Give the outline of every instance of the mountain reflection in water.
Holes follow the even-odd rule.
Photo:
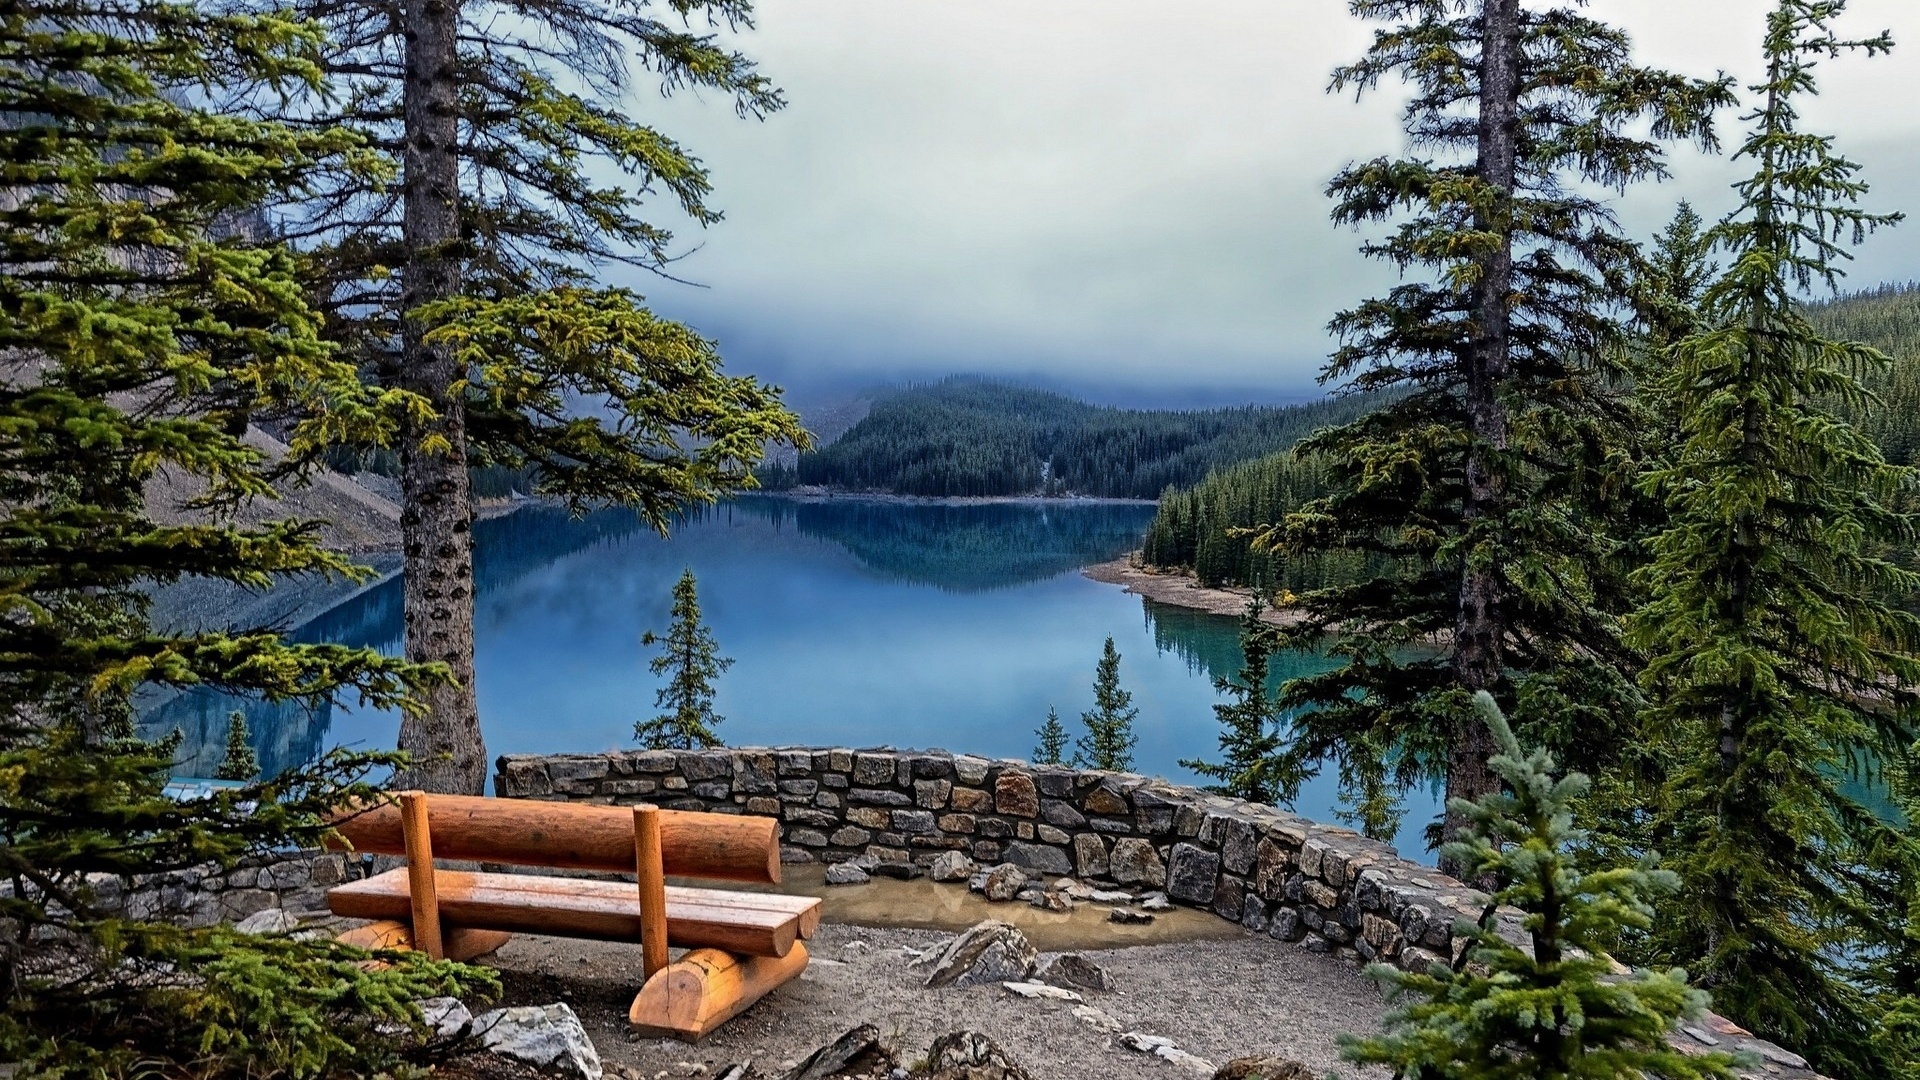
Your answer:
[[[1024,759],[1050,706],[1072,727],[1091,702],[1091,680],[1103,639],[1111,633],[1122,655],[1121,678],[1138,705],[1136,768],[1191,782],[1179,759],[1216,756],[1213,677],[1238,670],[1236,620],[1147,602],[1077,572],[1136,547],[1154,508],[1140,504],[1060,503],[957,505],[850,499],[807,501],[751,496],[683,519],[665,540],[624,510],[577,517],[539,505],[476,524],[477,689],[490,753],[591,752],[630,746],[633,721],[652,714],[654,687],[640,635],[667,626],[673,580],[688,566],[698,575],[703,612],[725,655],[738,661],[719,681],[720,734],[734,745],[814,743],[931,747]],[[362,708],[271,703],[192,691],[158,696],[142,714],[145,733],[184,732],[181,775],[208,775],[223,750],[229,712],[244,711],[264,769],[288,768],[336,746],[391,747],[398,717]],[[294,639],[400,649],[400,587],[392,578],[293,629]],[[1300,812],[1334,821],[1334,787],[1327,777],[1302,793]],[[1276,659],[1277,678],[1321,668],[1324,658],[1297,653]],[[1402,850],[1434,809],[1424,791],[1413,798]]]

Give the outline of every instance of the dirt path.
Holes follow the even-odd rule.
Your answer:
[[[670,1040],[635,1038],[625,1020],[642,964],[638,946],[520,936],[490,961],[501,969],[508,1005],[566,1002],[575,1009],[604,1060],[645,1075],[709,1075],[716,1067],[752,1059],[756,1076],[774,1076],[854,1026],[872,1022],[908,1065],[940,1034],[964,1027],[986,1032],[1040,1080],[1188,1080],[1196,1074],[1166,1060],[1121,1048],[1108,1033],[1074,1016],[1071,1002],[1017,999],[999,986],[925,990],[925,968],[913,966],[905,948],[921,950],[946,942],[950,936],[933,931],[826,924],[812,943],[814,959],[808,971],[693,1048]],[[1084,953],[1108,969],[1114,988],[1110,993],[1085,992],[1087,1003],[1114,1017],[1126,1030],[1170,1037],[1183,1049],[1218,1064],[1240,1055],[1278,1053],[1350,1079],[1372,1075],[1338,1063],[1337,1034],[1377,1030],[1382,998],[1370,982],[1344,963],[1243,931],[1233,938],[1182,942]]]

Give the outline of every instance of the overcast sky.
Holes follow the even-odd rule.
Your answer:
[[[984,372],[1045,381],[1110,400],[1186,403],[1313,396],[1330,314],[1391,282],[1390,272],[1356,256],[1359,235],[1328,222],[1324,183],[1348,161],[1401,150],[1393,92],[1359,103],[1325,93],[1329,70],[1360,55],[1372,31],[1334,0],[759,0],[759,27],[738,41],[786,91],[791,106],[763,123],[736,120],[722,100],[640,101],[642,114],[695,151],[711,167],[724,223],[679,233],[689,253],[677,269],[703,289],[635,279],[658,307],[719,339],[730,367],[786,382],[802,399],[861,382]],[[1836,133],[1841,150],[1865,164],[1875,208],[1920,208],[1920,1],[1854,0],[1846,25],[1861,34],[1891,28],[1902,45],[1891,57],[1824,64],[1823,97],[1805,107],[1808,128]],[[1594,0],[1591,11],[1630,30],[1644,60],[1693,74],[1753,75],[1766,0]],[[1678,151],[1672,181],[1629,194],[1618,209],[1636,235],[1656,230],[1683,196],[1711,215],[1726,210],[1738,166]],[[1862,248],[1851,285],[1920,278],[1920,219]],[[1737,142],[1737,118],[1725,116],[1724,139]]]

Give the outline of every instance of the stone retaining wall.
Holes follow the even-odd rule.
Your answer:
[[[983,863],[1010,862],[1039,873],[1163,889],[1175,903],[1206,908],[1253,931],[1356,962],[1381,961],[1412,970],[1452,959],[1465,942],[1451,933],[1455,920],[1479,918],[1488,897],[1351,830],[1139,775],[1068,769],[934,751],[746,748],[708,751],[633,751],[586,755],[504,756],[497,761],[498,796],[618,804],[652,803],[668,808],[770,816],[782,821],[783,857],[787,862],[839,862],[864,857],[885,862],[928,862],[943,851],[958,850]],[[1753,1038],[1722,1017],[1711,1016],[1678,1038],[1684,1049],[1746,1050],[1760,1063],[1748,1076],[1799,1080],[1816,1076],[1796,1054]],[[1517,916],[1507,915],[1503,929],[1518,935]]]
[[[130,886],[117,876],[101,875],[92,880],[100,904],[134,919],[173,921],[193,928],[224,922],[237,922],[262,911],[278,908],[291,912],[318,912],[326,910],[325,892],[331,887],[362,875],[358,859],[341,853],[297,851],[271,857],[250,859],[225,872],[214,865],[136,878]]]

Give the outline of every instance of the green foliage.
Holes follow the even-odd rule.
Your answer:
[[[1195,484],[1212,469],[1258,457],[1294,443],[1319,428],[1350,419],[1372,407],[1369,398],[1340,399],[1297,406],[1178,411],[1152,411],[1098,407],[1059,394],[969,378],[953,378],[887,395],[875,402],[870,413],[834,442],[801,456],[792,472],[769,472],[768,483],[779,487],[792,483],[929,496],[1005,496],[1037,494],[1153,498],[1169,487]]]
[[[0,420],[0,790],[0,914],[9,930],[0,947],[0,1057],[27,1075],[312,1075],[390,1070],[415,1039],[379,1030],[377,1020],[418,1020],[410,1001],[423,994],[472,990],[487,980],[469,969],[401,956],[380,972],[356,966],[368,954],[326,941],[298,942],[144,922],[109,902],[117,880],[316,844],[338,800],[376,794],[360,778],[394,757],[340,757],[209,798],[180,803],[163,794],[177,741],[147,744],[132,737],[132,693],[146,684],[198,687],[308,701],[343,696],[395,708],[443,674],[357,648],[292,644],[264,629],[190,635],[158,632],[147,620],[143,587],[193,576],[262,588],[284,573],[356,574],[342,557],[318,549],[312,522],[229,525],[226,510],[261,495],[338,439],[380,440],[420,405],[403,394],[369,393],[322,339],[291,255],[229,228],[318,169],[357,167],[357,140],[335,129],[283,127],[201,107],[206,87],[260,81],[291,92],[314,87],[318,42],[311,28],[278,15],[229,14],[188,3],[27,3],[0,9]],[[142,487],[162,469],[198,480],[203,524],[159,525],[146,514]],[[251,419],[273,420],[294,448],[289,461],[268,462],[242,438]]]
[[[1902,508],[1914,479],[1907,470],[1888,465],[1870,437],[1835,414],[1835,402],[1862,409],[1871,402],[1858,374],[1886,363],[1876,349],[1826,338],[1793,300],[1795,290],[1834,281],[1846,242],[1897,219],[1858,208],[1866,187],[1827,137],[1798,130],[1798,100],[1815,92],[1816,62],[1848,49],[1880,54],[1891,46],[1885,36],[1848,42],[1831,29],[1846,5],[1829,0],[1780,0],[1768,17],[1767,67],[1740,154],[1755,172],[1738,186],[1741,208],[1710,232],[1731,263],[1701,296],[1701,327],[1664,350],[1668,374],[1656,387],[1676,408],[1682,441],[1672,460],[1643,480],[1670,516],[1639,579],[1651,599],[1634,618],[1632,640],[1651,656],[1643,680],[1652,703],[1648,720],[1677,763],[1659,806],[1659,830],[1685,886],[1658,939],[1666,954],[1684,960],[1731,1018],[1762,1035],[1801,1049],[1820,1069],[1845,1078],[1893,1075],[1868,1005],[1841,957],[1885,938],[1886,912],[1865,901],[1858,875],[1891,828],[1859,802],[1849,778],[1868,761],[1897,759],[1913,743],[1920,621],[1897,606],[1920,582],[1883,553],[1914,544],[1917,521]]]
[[[672,625],[665,636],[645,633],[642,644],[663,646],[662,653],[651,660],[648,667],[655,676],[667,675],[669,681],[656,691],[656,707],[668,711],[635,724],[635,739],[650,749],[685,749],[708,748],[723,745],[714,729],[723,721],[713,710],[714,680],[735,662],[719,656],[711,631],[702,622],[695,578],[690,568],[685,570],[673,589]]]
[[[1083,713],[1081,719],[1086,733],[1075,742],[1075,764],[1080,767],[1125,772],[1133,766],[1132,750],[1137,740],[1131,728],[1139,710],[1132,705],[1131,693],[1121,688],[1119,678],[1120,656],[1110,635],[1106,638],[1094,681],[1094,707]]]
[[[1050,706],[1047,718],[1041,727],[1035,732],[1039,739],[1032,758],[1034,764],[1062,765],[1066,763],[1066,753],[1069,742],[1069,735],[1061,721],[1056,708]]]
[[[1920,463],[1920,391],[1920,284],[1888,285],[1807,307],[1806,316],[1817,332],[1827,340],[1867,342],[1886,355],[1890,361],[1855,372],[1874,399],[1856,402],[1842,397],[1829,402],[1836,413],[1874,440],[1890,463],[1907,466]]]
[[[1616,978],[1607,949],[1623,931],[1643,931],[1652,924],[1652,899],[1675,888],[1675,876],[1646,864],[1594,871],[1582,870],[1572,853],[1586,841],[1574,824],[1575,804],[1587,789],[1587,778],[1577,772],[1557,779],[1553,760],[1545,751],[1524,752],[1492,697],[1482,692],[1474,701],[1500,752],[1489,763],[1508,789],[1456,808],[1468,826],[1449,846],[1454,862],[1495,885],[1484,915],[1476,922],[1461,920],[1455,931],[1467,940],[1463,963],[1410,973],[1379,963],[1369,970],[1398,1004],[1382,1036],[1343,1040],[1343,1054],[1350,1062],[1388,1066],[1407,1080],[1692,1080],[1733,1077],[1734,1058],[1724,1053],[1689,1054],[1667,1043],[1669,1032],[1706,1010],[1707,995],[1690,987],[1682,970],[1642,970]],[[1501,932],[1501,906],[1519,909],[1525,946]]]
[[[243,712],[236,710],[230,714],[228,732],[224,754],[215,771],[214,778],[232,781],[252,781],[260,772],[257,757],[249,741],[249,733]]]
[[[1213,706],[1221,729],[1218,739],[1224,760],[1218,763],[1184,759],[1180,764],[1200,775],[1218,781],[1207,790],[1237,798],[1268,804],[1291,800],[1297,792],[1300,778],[1297,766],[1286,754],[1285,718],[1268,686],[1271,656],[1282,647],[1280,628],[1264,620],[1265,601],[1257,594],[1250,597],[1241,621],[1239,644],[1245,661],[1237,678],[1214,678],[1216,692],[1229,695],[1232,700]]]
[[[1483,765],[1490,750],[1468,702],[1482,688],[1513,704],[1517,725],[1581,765],[1602,766],[1616,753],[1635,696],[1618,621],[1631,602],[1611,554],[1611,499],[1633,467],[1622,353],[1624,287],[1637,253],[1590,190],[1623,188],[1665,175],[1663,143],[1682,139],[1711,147],[1710,114],[1729,99],[1726,82],[1701,82],[1634,64],[1627,35],[1571,6],[1530,0],[1502,6],[1354,0],[1354,14],[1384,22],[1365,57],[1335,73],[1333,89],[1369,93],[1396,76],[1413,92],[1403,122],[1412,146],[1436,156],[1364,161],[1344,169],[1329,186],[1339,224],[1389,223],[1362,251],[1396,265],[1404,283],[1335,317],[1340,344],[1321,377],[1360,392],[1400,392],[1376,411],[1300,444],[1320,470],[1326,493],[1254,532],[1254,548],[1319,559],[1339,555],[1358,580],[1333,579],[1301,597],[1307,619],[1291,642],[1304,646],[1336,631],[1337,670],[1290,682],[1284,691],[1302,761],[1334,761],[1351,796],[1444,773],[1450,795],[1478,796],[1498,782]]]

